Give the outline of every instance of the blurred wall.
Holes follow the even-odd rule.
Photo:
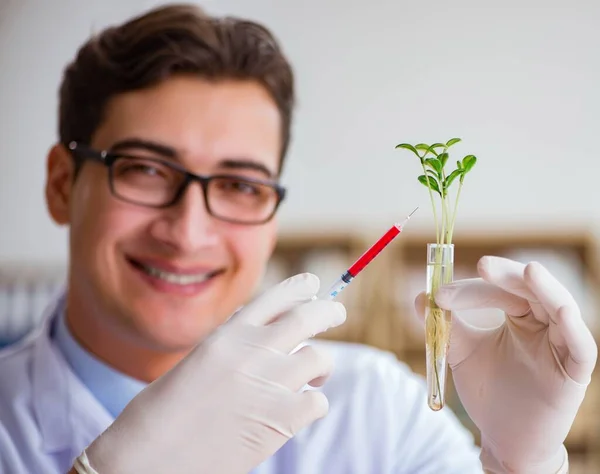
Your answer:
[[[430,142],[462,137],[455,153],[477,155],[480,162],[466,181],[457,221],[457,234],[483,228],[548,229],[556,225],[600,228],[598,132],[600,128],[600,28],[600,1],[512,0],[499,3],[470,0],[419,2],[376,0],[370,2],[346,0],[209,0],[201,3],[211,12],[241,15],[261,20],[277,34],[294,65],[297,74],[299,103],[291,152],[283,181],[291,190],[281,213],[281,230],[371,228],[381,230],[419,204],[422,208],[411,225],[430,231],[433,222],[427,192],[416,180],[420,168],[414,156],[393,149],[398,142]],[[0,0],[0,262],[62,262],[66,256],[66,231],[56,228],[47,217],[43,196],[46,153],[56,137],[57,90],[64,65],[90,33],[161,2],[136,0]]]

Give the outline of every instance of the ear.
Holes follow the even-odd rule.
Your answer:
[[[52,147],[49,152],[47,158],[47,172],[45,192],[46,202],[48,210],[52,218],[57,224],[62,225],[68,224],[70,219],[69,211],[74,181],[74,174],[75,170],[74,161],[68,150],[61,144],[57,144]]]

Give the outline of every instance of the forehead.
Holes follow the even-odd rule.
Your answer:
[[[93,137],[92,146],[103,149],[110,148],[114,143],[132,138],[160,143],[175,149],[184,164],[194,170],[207,170],[215,167],[224,159],[247,159],[262,163],[276,174],[279,167],[279,155],[281,147],[281,118],[276,104],[263,86],[254,81],[209,81],[194,77],[182,76],[171,78],[152,88],[122,94],[111,99],[107,106],[103,122]]]

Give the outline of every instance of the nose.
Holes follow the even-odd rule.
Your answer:
[[[161,210],[161,217],[152,223],[151,230],[152,236],[175,251],[182,253],[192,253],[203,248],[214,246],[219,242],[219,236],[216,230],[215,219],[208,213],[204,195],[200,183],[191,183],[176,204],[168,208]]]

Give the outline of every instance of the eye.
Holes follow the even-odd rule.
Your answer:
[[[255,184],[240,180],[230,179],[225,179],[221,181],[220,186],[223,190],[242,194],[257,195],[261,193],[260,185]]]
[[[124,178],[143,178],[147,179],[152,178],[168,178],[174,173],[168,167],[160,163],[151,160],[147,160],[136,158],[123,157],[118,159],[115,163],[114,169],[115,175]]]
[[[121,171],[126,172],[132,172],[150,175],[154,176],[162,173],[156,166],[154,166],[144,163],[127,163],[122,167]]]

